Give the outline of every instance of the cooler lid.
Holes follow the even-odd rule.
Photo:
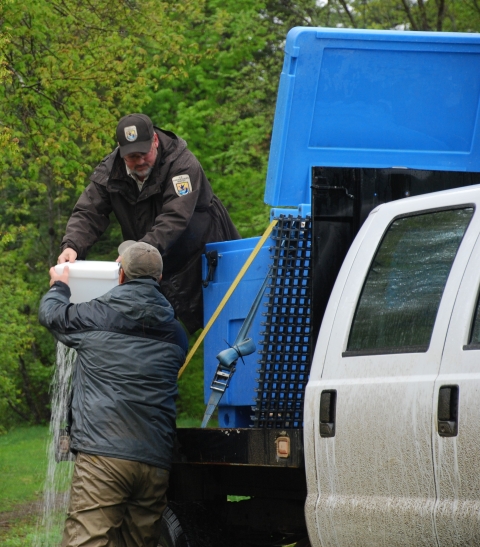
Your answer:
[[[478,126],[480,86],[480,34],[386,31],[295,27],[287,35],[285,59],[280,81],[268,167],[265,202],[274,206],[296,206],[302,203],[310,203],[311,170],[313,166],[383,168],[398,167],[450,171],[480,171],[480,147]]]
[[[55,269],[57,274],[61,275],[65,266],[69,266],[69,278],[87,278],[92,280],[97,279],[118,279],[119,275],[120,263],[105,261],[98,261],[78,260],[73,263],[64,263],[55,265]]]

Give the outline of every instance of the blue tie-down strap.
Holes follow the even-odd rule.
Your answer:
[[[238,359],[251,354],[255,352],[256,348],[255,344],[252,338],[247,338],[241,342],[220,352],[216,358],[220,361],[215,374],[211,386],[212,391],[209,400],[204,416],[201,427],[205,428],[229,384],[231,378],[235,371],[235,366]]]
[[[247,356],[255,352],[256,348],[255,344],[252,338],[247,338],[241,342],[230,347],[220,352],[216,357],[222,366],[226,367],[230,367],[235,364],[239,357]]]
[[[260,304],[270,276],[271,267],[240,329],[233,346],[220,352],[216,357],[219,361],[211,386],[212,393],[211,393],[204,416],[201,427],[204,428],[207,424],[225,391],[235,371],[235,366],[238,359],[251,354],[255,352],[256,348],[255,344],[251,338],[246,338]]]

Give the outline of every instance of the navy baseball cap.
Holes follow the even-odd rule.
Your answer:
[[[120,155],[122,158],[126,155],[134,153],[142,153],[146,154],[150,151],[154,135],[154,128],[151,119],[146,115],[139,113],[134,113],[123,117],[118,123],[116,131],[116,135],[120,150]]]

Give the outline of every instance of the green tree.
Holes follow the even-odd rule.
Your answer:
[[[188,59],[197,55],[195,48],[183,48],[185,30],[195,19],[201,0],[183,5],[155,0],[145,0],[140,3],[124,0],[118,2],[77,0],[30,0],[23,2],[14,0],[0,5],[0,18],[4,34],[0,46],[2,65],[0,101],[1,138],[16,141],[19,146],[3,150],[0,166],[0,265],[3,269],[0,293],[1,318],[5,327],[0,339],[0,399],[20,416],[31,416],[35,422],[48,418],[47,400],[48,382],[54,358],[53,344],[35,322],[39,297],[48,287],[48,267],[55,263],[67,218],[93,167],[114,145],[113,136],[117,119],[128,112],[142,110],[149,99],[146,89],[151,65],[166,63],[175,57],[175,66],[161,78],[165,81],[181,74]]]
[[[467,0],[459,2],[454,0],[329,0],[322,2],[321,17],[327,22],[326,26],[339,26],[357,28],[384,29],[424,31],[477,32],[480,28],[480,5],[477,0]]]

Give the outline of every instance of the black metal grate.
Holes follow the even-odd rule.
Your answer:
[[[263,348],[258,352],[261,356],[256,401],[254,412],[254,427],[265,428],[303,428],[303,410],[305,389],[310,369],[311,359],[310,339],[311,331],[311,219],[281,215],[271,237],[275,244],[271,250],[273,262],[270,282],[267,289],[267,311],[262,315],[267,318],[262,324],[266,329],[260,334],[264,337],[260,344]]]

